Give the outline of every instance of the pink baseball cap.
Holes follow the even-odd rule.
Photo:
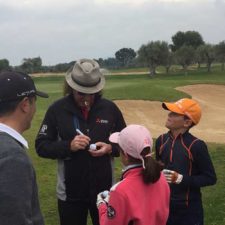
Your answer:
[[[117,143],[121,147],[124,152],[133,157],[137,159],[141,159],[142,161],[143,157],[141,155],[141,153],[145,147],[150,147],[150,148],[152,152],[152,148],[153,142],[152,137],[148,129],[143,126],[139,125],[128,125],[128,126],[121,131],[122,132],[117,132],[110,135],[109,140],[113,143]]]

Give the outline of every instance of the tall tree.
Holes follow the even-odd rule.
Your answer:
[[[119,68],[119,63],[117,59],[112,57],[110,57],[104,60],[104,67],[108,69],[115,69]]]
[[[174,62],[174,57],[175,59],[174,53],[172,51],[168,51],[168,53],[164,59],[162,63],[163,66],[165,66],[166,70],[167,75],[169,72],[170,67],[171,67]]]
[[[224,71],[225,57],[225,41],[220,42],[218,45],[215,46],[216,53],[216,56],[218,60],[218,61],[222,63],[222,68],[221,66],[222,71]]]
[[[196,58],[195,56],[196,61],[198,64],[198,68],[200,68],[202,63],[206,62],[206,58],[205,55],[202,50],[202,46],[201,48],[202,45],[200,45],[196,50]]]
[[[0,71],[9,69],[10,68],[9,61],[6,59],[0,59]]]
[[[167,58],[169,55],[169,47],[167,42],[163,41],[157,41],[153,42],[153,41],[145,45],[142,45],[138,51],[138,57],[140,61],[145,63],[149,68],[150,72],[150,76],[152,76],[156,74],[156,67],[160,65],[163,65],[167,59]]]
[[[20,67],[21,67],[21,68],[24,72],[31,73],[40,72],[42,68],[41,69],[42,65],[42,61],[40,57],[36,57],[34,58],[24,58]]]
[[[173,44],[171,46],[172,51],[175,51],[182,47],[184,45],[188,46],[192,46],[195,49],[199,46],[203,44],[205,44],[204,43],[203,39],[200,33],[196,31],[187,31],[185,32],[179,31],[174,35],[172,36],[172,40]]]
[[[20,67],[22,70],[23,71],[27,73],[33,73],[34,69],[33,71],[33,63],[31,58],[24,58],[22,61],[22,63]]]
[[[183,45],[184,45],[185,41],[185,33],[180,31],[179,31],[174,35],[172,36],[172,40],[173,44],[170,45],[172,51],[174,52],[178,49]]]
[[[102,58],[98,58],[100,59],[95,59],[98,63],[100,66],[100,67],[104,67],[104,59]]]
[[[210,72],[211,72],[211,66],[212,62],[216,59],[216,50],[215,45],[209,44],[206,44],[199,46],[197,51],[198,53],[199,54],[200,54],[202,58],[204,58],[207,65],[207,71]]]
[[[191,46],[184,45],[178,49],[175,53],[175,57],[178,64],[180,64],[183,68],[185,72],[186,75],[187,73],[188,66],[192,64],[195,60],[195,51],[193,47]]]
[[[40,72],[41,70],[42,65],[42,61],[41,57],[36,57],[32,59],[33,67],[34,72]]]
[[[119,50],[115,53],[115,58],[120,62],[121,66],[126,67],[124,66],[128,66],[131,61],[136,57],[136,52],[131,48],[123,48]]]

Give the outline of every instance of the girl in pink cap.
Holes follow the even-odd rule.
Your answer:
[[[169,187],[164,177],[161,172],[161,166],[152,157],[152,149],[153,141],[150,132],[145,127],[138,125],[129,125],[120,132],[113,133],[109,139],[112,143],[117,143],[119,146],[121,154],[121,160],[124,166],[122,177],[122,180],[112,187],[109,193],[105,192],[98,194],[97,205],[99,211],[100,225],[131,225],[165,225],[168,217],[169,209],[169,200],[170,194]]]

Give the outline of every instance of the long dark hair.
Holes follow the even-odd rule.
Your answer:
[[[142,173],[144,183],[148,184],[150,183],[154,183],[158,181],[160,177],[161,171],[163,168],[163,166],[153,158],[149,155],[150,151],[150,147],[145,147],[141,153],[142,157],[143,157],[144,163],[145,168],[143,168]],[[128,159],[130,163],[141,163],[143,162],[139,159],[133,158],[132,156],[128,155]]]
[[[142,153],[141,154],[143,157],[144,161],[145,169],[142,170],[143,178],[144,182],[147,183],[154,183],[158,181],[159,180],[162,168],[162,165],[153,158],[151,157],[153,156],[146,156],[149,154],[150,150],[149,146],[148,148],[143,149]]]
[[[73,89],[69,86],[65,78],[64,80],[63,93],[64,96],[69,95],[73,93]]]

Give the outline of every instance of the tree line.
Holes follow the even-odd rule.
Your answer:
[[[186,73],[188,68],[191,64],[197,63],[199,67],[204,63],[207,67],[207,71],[210,73],[212,62],[221,62],[221,68],[224,72],[225,54],[225,40],[217,44],[213,44],[205,43],[200,33],[196,31],[187,31],[185,32],[179,31],[172,36],[172,45],[165,41],[151,41],[143,45],[136,51],[131,48],[121,48],[115,53],[115,57],[111,57],[106,59],[100,58],[94,60],[97,60],[101,67],[108,69],[114,69],[145,66],[149,68],[149,74],[152,76],[156,74],[156,68],[159,66],[164,66],[168,74],[171,66],[176,64],[181,65]],[[0,70],[14,69],[28,73],[49,72],[66,72],[70,67],[74,65],[75,61],[67,63],[60,63],[53,66],[46,66],[42,65],[41,57],[37,57],[33,58],[24,58],[19,66],[12,67],[7,59],[0,59]]]

